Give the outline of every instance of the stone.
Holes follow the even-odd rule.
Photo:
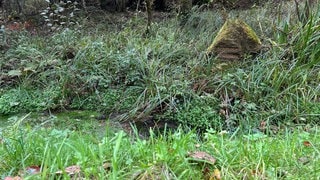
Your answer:
[[[209,55],[213,54],[217,56],[218,59],[223,60],[233,61],[240,60],[245,54],[256,53],[261,49],[261,42],[259,38],[249,25],[243,21],[239,19],[228,19],[221,28],[212,43],[207,50],[207,54]]]

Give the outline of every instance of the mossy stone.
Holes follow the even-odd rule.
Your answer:
[[[220,30],[212,43],[207,50],[207,54],[215,54],[219,59],[224,60],[240,60],[245,54],[252,53],[257,53],[261,48],[261,42],[259,38],[249,25],[243,21],[239,19],[231,20],[233,19],[228,19],[224,24]]]

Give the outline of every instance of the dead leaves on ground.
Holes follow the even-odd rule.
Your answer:
[[[216,159],[214,158],[209,154],[205,152],[201,151],[196,151],[188,153],[188,157],[189,157],[191,161],[200,162],[205,162],[209,164],[214,165],[216,161]]]
[[[207,167],[203,170],[202,174],[203,173],[204,180],[221,180],[221,173],[219,169],[214,169],[212,173],[208,167]]]
[[[22,180],[22,178],[18,176],[13,177],[9,176],[10,177],[5,177],[4,180]]]
[[[215,180],[220,180],[221,178],[221,174],[219,169],[214,169],[214,171],[210,179],[210,180],[217,179]]]
[[[68,174],[70,176],[79,175],[81,173],[81,169],[80,166],[76,165],[71,166],[67,167],[66,167],[63,172],[62,170],[56,172],[55,174],[60,175],[62,175],[64,173]]]
[[[20,175],[12,177],[11,176],[5,177],[4,180],[23,180],[23,177],[25,177],[39,174],[40,172],[41,174],[41,167],[39,166],[34,165],[26,167],[24,170],[20,170],[18,174]],[[54,175],[61,175],[65,173],[72,179],[84,179],[82,178],[81,177],[81,170],[80,166],[76,165],[71,166],[67,167],[63,170],[64,171],[60,170],[54,173]]]
[[[311,142],[309,141],[304,141],[303,144],[304,146],[308,147],[312,146]]]
[[[221,178],[221,174],[219,169],[214,169],[212,172],[209,168],[208,165],[213,165],[216,163],[216,159],[208,153],[203,151],[195,151],[193,152],[189,152],[187,156],[190,160],[192,162],[200,163],[200,164],[204,163],[204,170],[202,171],[204,179],[207,180],[220,180]]]
[[[29,166],[24,169],[25,170],[20,170],[18,174],[19,174],[19,176],[15,176],[13,177],[9,176],[4,178],[4,180],[23,180],[23,177],[33,175],[35,175],[41,172],[41,170],[40,166],[32,165],[33,166]]]
[[[82,172],[83,172],[80,166],[78,165],[71,165],[62,170],[56,171],[56,172],[51,174],[52,176],[56,176],[59,177],[63,175],[65,175],[69,176],[71,180],[75,179],[79,180],[80,179],[85,179],[85,178]],[[41,173],[42,169],[40,166],[33,165],[27,167],[23,170],[20,170],[18,174],[18,176],[13,176],[15,177],[10,176],[3,178],[6,180],[23,180],[23,178]],[[103,162],[101,169],[105,171],[109,171],[113,168],[112,167],[111,163],[106,161],[107,162]]]

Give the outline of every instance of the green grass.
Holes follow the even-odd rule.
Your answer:
[[[192,118],[174,117],[174,120],[193,126],[197,123],[201,128],[220,127],[235,129],[247,116],[251,121],[246,121],[246,125],[255,126],[261,121],[267,121],[271,124],[292,123],[298,119],[304,118],[306,123],[317,123],[318,116],[319,92],[319,47],[319,8],[315,7],[309,14],[308,21],[300,21],[292,3],[283,1],[275,10],[272,3],[264,8],[241,11],[230,11],[229,18],[240,17],[255,29],[267,49],[255,57],[247,56],[240,62],[224,68],[216,58],[206,56],[205,51],[222,25],[222,18],[219,12],[203,11],[195,7],[183,26],[179,26],[179,18],[172,18],[156,22],[152,26],[150,35],[144,35],[146,19],[138,14],[110,26],[98,23],[95,29],[91,29],[94,21],[82,20],[82,27],[66,29],[54,32],[50,36],[32,35],[22,32],[8,34],[10,47],[0,58],[0,67],[3,73],[0,95],[0,114],[7,114],[25,112],[50,110],[50,111],[75,109],[82,110],[93,110],[108,114],[113,113],[122,114],[121,120],[140,120],[152,116],[162,119],[172,119],[171,114],[178,112],[191,115],[195,112],[189,104],[199,101],[204,111],[212,111],[213,116],[202,117],[200,112]],[[222,106],[230,111],[228,123],[224,122],[225,117],[219,113]],[[104,21],[111,21],[107,17]]]
[[[274,4],[267,4],[265,8],[256,8],[243,11],[229,11],[230,18],[239,17],[248,23],[256,32],[263,42],[264,49],[257,56],[247,55],[241,62],[225,65],[213,56],[207,56],[205,52],[223,23],[220,13],[216,11],[204,11],[195,7],[182,25],[176,16],[152,23],[149,35],[145,34],[146,18],[139,13],[119,20],[119,15],[97,16],[99,23],[86,19],[80,19],[81,26],[54,32],[49,35],[32,35],[26,32],[10,32],[6,35],[10,49],[1,51],[0,62],[0,118],[1,122],[0,137],[0,177],[20,175],[22,171],[31,166],[41,167],[41,173],[36,175],[25,175],[27,179],[67,179],[71,177],[66,173],[59,175],[54,172],[76,164],[81,167],[80,177],[98,179],[202,179],[204,171],[213,172],[216,168],[220,171],[223,179],[316,179],[320,176],[319,163],[319,129],[320,105],[319,98],[320,60],[319,31],[320,7],[316,7],[305,17],[305,13],[298,14],[291,1],[279,3],[275,8]],[[116,120],[142,122],[150,118],[156,121],[169,121],[178,122],[182,127],[173,132],[150,132],[150,137],[142,140],[137,130],[134,135],[107,126],[120,123]],[[190,160],[187,153],[199,150],[207,152],[218,160],[212,165]],[[101,114],[110,115],[106,126],[102,126],[96,119]],[[188,132],[185,127],[196,129]],[[225,129],[229,132],[221,136]],[[7,125],[2,124],[3,119]]]
[[[202,172],[207,168],[212,171],[219,168],[222,179],[263,179],[317,179],[320,174],[319,166],[320,160],[319,128],[310,128],[306,131],[302,131],[302,128],[286,129],[274,136],[268,136],[261,133],[254,133],[243,135],[236,133],[220,133],[209,129],[201,139],[194,131],[186,132],[179,129],[174,132],[164,132],[157,135],[151,131],[149,139],[143,140],[135,136],[131,136],[122,131],[116,131],[106,126],[102,134],[86,131],[88,127],[84,126],[75,131],[69,128],[59,128],[40,126],[25,128],[29,117],[21,117],[15,121],[9,126],[1,131],[0,157],[1,161],[0,170],[1,177],[18,175],[26,168],[32,166],[41,167],[41,173],[34,175],[25,174],[25,179],[54,179],[60,177],[55,172],[76,164],[82,169],[79,177],[99,179],[129,179],[135,177],[143,178],[150,177],[164,179],[199,179],[204,178]],[[199,161],[192,161],[188,154],[195,151],[203,151],[208,153],[216,159],[216,163],[212,165]],[[76,123],[74,119],[63,116],[60,120]],[[65,173],[61,177],[68,178],[69,174]],[[84,117],[81,121],[89,120]],[[304,145],[306,141],[310,145]],[[103,165],[108,166],[104,170]]]

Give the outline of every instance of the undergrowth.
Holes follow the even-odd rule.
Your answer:
[[[221,15],[217,12],[205,11],[194,8],[183,26],[180,26],[177,17],[153,23],[149,35],[145,35],[145,19],[140,16],[133,16],[120,26],[104,28],[92,29],[90,23],[84,20],[82,28],[64,29],[46,37],[32,35],[22,32],[11,36],[10,47],[0,58],[1,80],[0,114],[35,111],[73,109],[97,110],[105,114],[116,113],[121,114],[121,120],[143,120],[151,116],[160,120],[169,119],[198,128],[223,128],[234,129],[239,126],[258,126],[261,121],[271,124],[317,123],[319,118],[319,59],[320,55],[319,38],[319,7],[313,8],[306,20],[301,21],[290,3],[282,2],[277,10],[272,4],[262,9],[253,9],[245,11],[231,11],[229,16],[242,18],[255,29],[264,42],[265,49],[255,57],[249,55],[241,62],[225,67],[214,57],[206,56],[205,51],[223,23]]]

